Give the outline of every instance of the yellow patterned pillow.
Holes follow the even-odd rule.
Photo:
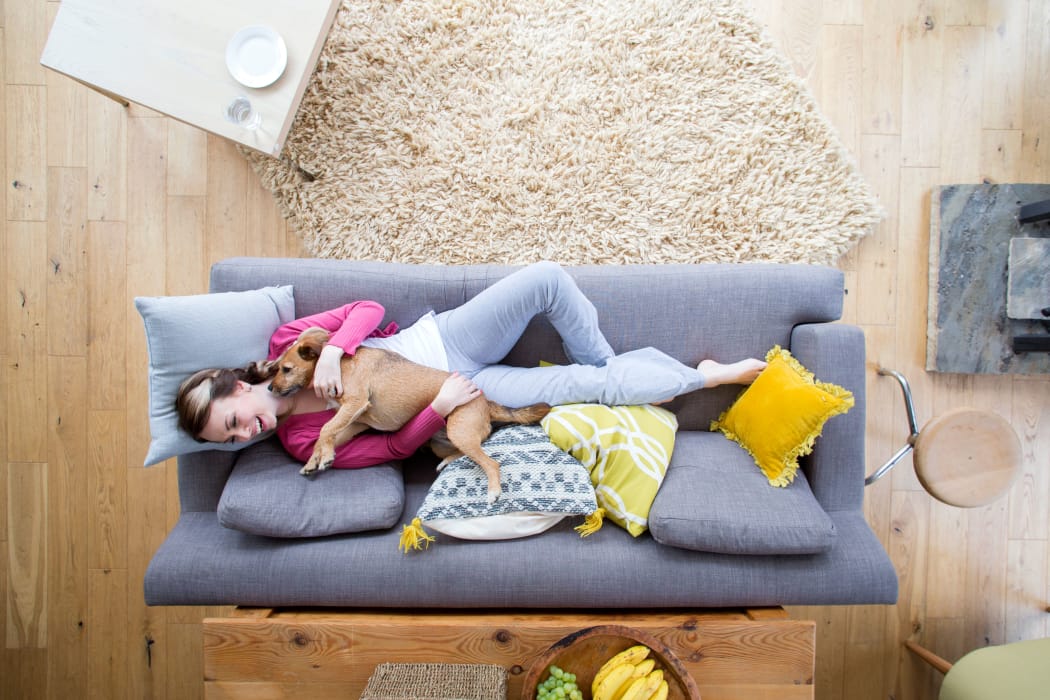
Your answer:
[[[747,450],[773,486],[784,487],[792,483],[798,468],[798,458],[809,454],[826,421],[833,416],[846,413],[855,403],[850,392],[836,385],[819,381],[786,350],[776,346],[766,355],[767,367],[760,375],[719,418],[711,423],[710,430],[719,430],[728,438],[735,441]]]
[[[673,450],[678,423],[674,413],[655,406],[624,406],[612,407],[595,404],[576,404],[555,407],[541,423],[553,443],[576,458],[589,470],[598,505],[610,519],[636,537],[647,530],[650,507],[663,480]]]

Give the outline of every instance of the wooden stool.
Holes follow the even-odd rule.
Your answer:
[[[920,431],[917,427],[910,388],[902,374],[880,367],[879,374],[896,378],[902,388],[911,432],[906,445],[885,464],[864,481],[867,486],[881,477],[909,452],[914,451],[913,462],[918,479],[928,493],[942,502],[959,507],[973,507],[985,505],[997,499],[1010,487],[1020,470],[1022,458],[1020,442],[1011,425],[998,414],[974,408],[958,408],[930,420]]]

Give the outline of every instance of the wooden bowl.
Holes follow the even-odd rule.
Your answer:
[[[522,685],[522,700],[535,700],[537,686],[547,677],[549,667],[553,664],[565,671],[576,675],[576,684],[583,692],[586,699],[591,698],[591,685],[596,674],[604,662],[617,653],[637,644],[644,644],[652,650],[649,656],[657,662],[655,668],[662,668],[669,687],[668,700],[700,700],[700,694],[693,678],[669,648],[654,636],[641,630],[619,625],[603,625],[582,629],[567,636],[555,643],[532,663]]]

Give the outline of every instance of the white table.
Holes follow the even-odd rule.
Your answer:
[[[41,59],[41,64],[120,100],[133,102],[276,157],[281,151],[341,0],[62,0]],[[226,68],[225,53],[229,40],[241,27],[258,24],[269,25],[282,36],[287,47],[287,66],[279,79],[265,88],[248,88],[237,82]],[[263,119],[257,129],[249,130],[226,121],[224,108],[239,95],[247,97]]]

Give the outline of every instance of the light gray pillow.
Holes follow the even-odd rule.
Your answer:
[[[237,367],[266,358],[271,334],[281,325],[294,319],[294,299],[291,285],[240,292],[229,292],[186,296],[136,297],[135,304],[144,322],[149,360],[149,406],[151,442],[145,460],[145,467],[178,455],[210,449],[242,449],[247,443],[233,444],[200,443],[179,429],[175,405],[177,390],[182,381],[197,370],[215,367]]]
[[[653,539],[661,544],[690,550],[730,554],[779,555],[813,554],[826,551],[833,546],[837,533],[833,522],[814,497],[801,469],[788,487],[772,487],[745,450],[718,433],[702,432],[681,432],[678,437],[670,466],[650,510],[649,527]]]
[[[393,463],[358,469],[330,469],[308,478],[298,473],[302,465],[285,452],[277,439],[271,439],[252,446],[240,454],[223,490],[217,510],[219,522],[226,527],[257,535],[281,538],[306,538],[390,528],[396,524],[404,509],[404,485],[400,465]]]

